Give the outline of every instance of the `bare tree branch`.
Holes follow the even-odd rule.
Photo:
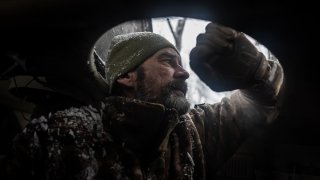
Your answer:
[[[182,34],[184,29],[185,21],[186,23],[186,18],[180,19],[178,21],[177,28],[176,26],[176,31],[174,31],[170,20],[171,19],[167,18],[167,21],[171,31],[175,40],[176,46],[179,51],[181,50],[181,46]]]

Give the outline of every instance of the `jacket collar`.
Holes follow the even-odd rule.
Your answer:
[[[144,155],[153,156],[158,154],[161,152],[166,151],[168,140],[169,142],[169,136],[179,121],[179,117],[177,111],[173,109],[169,109],[160,104],[152,103],[124,97],[109,97],[104,100],[105,105],[103,119],[103,123],[106,130],[110,132],[115,142],[120,143],[124,148],[128,148],[134,152],[141,152],[140,156],[146,156]]]

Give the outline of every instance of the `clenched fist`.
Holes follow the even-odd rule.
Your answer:
[[[259,52],[251,42],[247,39],[243,33],[235,31],[236,30],[212,23],[209,23],[206,27],[205,34],[198,34],[196,46],[192,50],[190,54],[190,65],[193,70],[199,77],[203,81],[213,90],[218,92],[223,91],[227,91],[246,88],[252,85],[265,74],[268,64],[263,54]]]

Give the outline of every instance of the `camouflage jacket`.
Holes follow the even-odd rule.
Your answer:
[[[206,104],[197,105],[186,114],[179,117],[175,110],[166,108],[162,105],[121,97],[109,97],[104,100],[102,108],[98,109],[88,106],[77,108],[72,108],[35,119],[15,138],[14,145],[13,158],[8,165],[7,172],[8,179],[19,179],[23,178],[38,179],[212,179],[214,173],[221,164],[234,153],[244,139],[255,130],[263,128],[277,117],[280,90],[283,82],[282,69],[278,68],[275,73],[264,81],[246,90],[238,90],[228,98],[224,98],[221,102],[212,105]]]

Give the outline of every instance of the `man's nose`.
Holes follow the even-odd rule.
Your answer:
[[[189,78],[190,74],[181,66],[178,66],[174,74],[174,78],[178,78],[183,79],[185,80]]]

